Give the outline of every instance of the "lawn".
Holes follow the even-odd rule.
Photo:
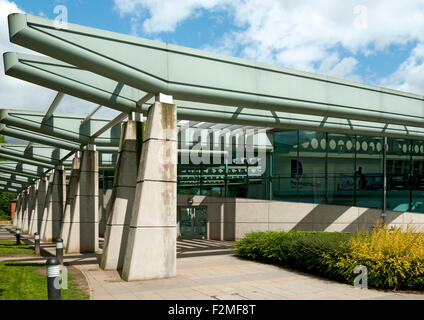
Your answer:
[[[45,272],[46,266],[42,264],[35,264],[16,262],[0,262],[0,300],[47,300],[47,282]],[[75,272],[75,269],[71,270],[69,267],[68,280],[68,290],[62,290],[62,300],[89,300],[89,296],[85,281],[79,271]],[[84,282],[85,289],[81,289],[81,282]]]
[[[16,241],[12,240],[13,241],[7,240],[0,240],[0,256],[17,255],[31,255],[35,254],[33,245],[23,244],[22,241],[20,246],[16,245]]]

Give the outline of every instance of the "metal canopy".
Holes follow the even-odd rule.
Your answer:
[[[0,181],[0,186],[8,188],[9,187],[19,189],[28,187],[28,186],[23,184],[14,182],[6,181]]]
[[[29,186],[30,185],[34,182],[34,180],[29,178],[20,176],[15,174],[11,174],[3,173],[0,172],[0,180],[5,181],[13,182],[15,183],[19,183],[23,185]]]
[[[17,156],[12,156],[0,151],[0,157],[8,160],[15,161],[16,161],[23,164],[33,165],[39,167],[49,169],[53,169],[56,167],[53,165],[45,163],[47,162],[42,162],[31,160]]]
[[[1,187],[0,185],[0,191],[12,193],[18,193],[21,191],[10,187]]]
[[[72,161],[75,155],[73,154],[67,158],[69,154],[66,151],[59,149],[41,145],[33,145],[29,150],[26,145],[12,144],[0,144],[0,157],[7,158],[3,155],[8,154],[12,155],[16,159],[11,159],[19,162],[37,165],[51,169],[58,165],[62,165],[66,168],[72,168]],[[116,154],[106,153],[108,154],[99,153],[99,168],[105,169],[106,168],[114,168],[116,161]]]
[[[121,127],[122,126],[118,125],[105,132],[96,139],[91,139],[91,136],[107,124],[110,120],[102,118],[92,118],[87,121],[81,126],[81,122],[84,120],[84,116],[67,115],[59,114],[52,114],[40,112],[15,110],[0,110],[0,123],[37,133],[54,136],[57,141],[57,138],[80,144],[95,144],[101,146],[119,146]],[[48,115],[48,120],[45,119]]]
[[[19,144],[0,144],[0,153],[35,161],[48,164],[54,165],[58,165],[62,164],[66,166],[68,165],[72,165],[72,158],[62,163],[61,160],[63,158],[67,155],[66,151],[56,148],[40,145],[35,145],[33,144],[29,147],[25,145]]]
[[[11,174],[15,174],[20,176],[29,178],[34,179],[38,179],[43,175],[45,174],[47,170],[45,168],[31,165],[25,164],[15,161],[4,161],[0,162],[0,172]]]
[[[24,14],[10,14],[9,19],[9,32],[11,42],[31,49],[144,91],[156,94],[160,92],[172,95],[175,99],[241,107],[353,119],[422,127],[424,116],[424,97],[392,90],[274,66],[263,64],[139,38],[71,24],[65,29],[55,28],[54,21]]]
[[[335,118],[329,118],[321,116],[295,114],[262,110],[198,103],[176,100],[178,120],[189,120],[203,123],[207,121],[214,124],[213,129],[229,127],[221,124],[251,126],[286,130],[297,129],[332,132],[344,134],[354,134],[384,136],[399,138],[424,139],[424,129],[401,125],[388,125],[381,123]],[[59,91],[67,93],[83,99],[128,113],[141,110],[137,107],[137,101],[146,93],[139,90],[95,74],[69,65],[60,61],[51,58],[25,54],[8,53],[4,55],[6,74]],[[147,114],[149,104],[141,105],[142,113]]]

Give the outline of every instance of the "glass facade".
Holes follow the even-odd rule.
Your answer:
[[[265,173],[256,175],[248,174],[249,164],[232,164],[212,165],[178,165],[178,189],[179,193],[285,201],[362,207],[384,209],[384,170],[386,170],[387,185],[386,190],[386,209],[396,211],[424,212],[424,141],[418,141],[388,138],[386,152],[384,148],[385,138],[298,130],[273,133],[274,151],[267,153],[267,164]]]
[[[104,189],[111,189],[113,188],[114,180],[114,171],[112,170],[99,170],[99,188]]]

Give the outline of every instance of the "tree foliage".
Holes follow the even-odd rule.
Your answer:
[[[10,217],[11,213],[11,201],[15,199],[16,199],[17,195],[11,193],[0,191],[0,216],[5,215]],[[6,140],[3,135],[0,135],[0,144],[2,143],[6,143]],[[0,159],[0,161],[5,161],[5,159]]]

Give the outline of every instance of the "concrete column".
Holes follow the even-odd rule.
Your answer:
[[[46,195],[46,180],[47,179],[43,178],[36,183],[31,214],[31,219],[30,223],[29,232],[30,235],[34,235],[35,232],[39,232],[39,226],[40,218],[42,215],[44,207],[44,203]]]
[[[63,167],[57,167],[54,171],[51,192],[50,203],[49,203],[45,225],[43,241],[48,242],[52,242],[60,236],[61,226],[61,222],[66,196],[66,173]]]
[[[36,196],[38,188],[38,182],[35,182],[34,186],[31,186],[30,189],[30,199],[29,218],[28,216],[29,221],[28,234],[31,235],[31,232],[33,228],[34,222],[33,223],[36,209]]]
[[[27,233],[30,234],[31,234],[31,226],[33,219],[34,210],[36,203],[37,183],[34,183],[36,184],[30,186],[29,191],[28,211],[28,228]]]
[[[36,224],[34,230],[32,230],[33,233],[37,232],[41,235],[41,227],[43,216],[45,206],[46,196],[47,198],[48,179],[44,176],[39,182],[39,184],[37,196],[37,214],[36,219],[37,217]]]
[[[109,208],[111,204],[110,201],[112,194],[112,189],[99,189],[99,217],[100,215],[99,222],[99,235],[100,237],[104,237],[106,232],[106,226],[108,218],[108,213],[110,212],[110,208]]]
[[[130,229],[123,267],[122,278],[128,281],[171,277],[176,275],[176,242],[177,232],[176,228],[177,194],[177,150],[176,105],[157,102],[148,110],[148,118],[145,129],[142,152],[138,174],[136,192],[131,216]]]
[[[74,206],[71,218],[71,223],[67,246],[67,253],[95,253],[98,249],[99,236],[98,213],[98,192],[99,188],[98,183],[98,154],[95,150],[95,146],[90,146],[88,150],[84,150],[82,153],[80,175],[79,180],[77,184],[74,202]]]
[[[80,173],[80,169],[81,159],[78,157],[74,157],[72,164],[72,168],[68,186],[67,191],[66,201],[64,211],[62,218],[62,222],[60,236],[64,241],[64,249],[67,249],[69,234],[71,223],[71,219],[72,213],[74,209],[75,200],[75,196],[79,179]]]
[[[131,214],[132,213],[137,182],[137,175],[134,173],[138,171],[138,165],[140,157],[140,148],[143,140],[142,136],[143,127],[142,123],[130,120],[122,128],[120,147],[116,164],[114,184],[110,201],[105,237],[105,242],[101,264],[101,268],[107,270],[119,270],[123,269],[125,251],[127,244]]]
[[[28,213],[29,207],[29,191],[28,193],[29,188],[23,192],[23,208],[22,213],[23,213],[22,217],[21,226],[21,233],[27,233],[28,231],[28,219],[29,211]]]
[[[105,223],[104,222],[105,216],[103,208],[104,200],[104,187],[100,188],[100,186],[99,187],[99,204],[98,202],[99,208],[98,207],[99,217],[99,237],[103,237],[104,235],[104,231],[103,231]],[[99,184],[100,185],[100,181]]]
[[[40,235],[40,239],[44,240],[45,236],[44,236],[46,229],[47,220],[49,213],[47,212],[51,211],[52,199],[52,194],[53,184],[54,174],[52,174],[48,177],[47,184],[47,190],[45,199],[44,204],[43,213],[41,218]]]
[[[22,204],[22,195],[20,194],[19,193],[16,206],[15,213],[13,221],[13,227],[18,228],[18,223],[20,215],[20,212]]]

